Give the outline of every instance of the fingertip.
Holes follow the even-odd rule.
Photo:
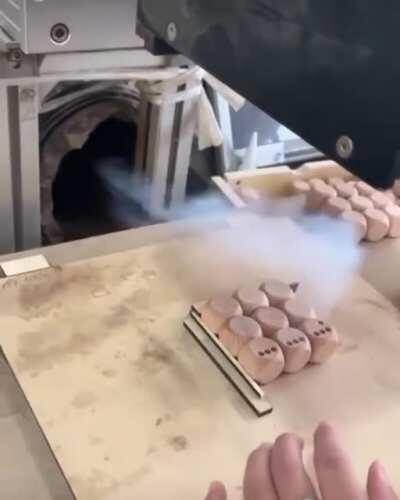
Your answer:
[[[386,470],[383,464],[378,460],[375,460],[371,465],[369,469],[369,474],[375,478],[379,479],[380,480],[387,480],[387,475]]]
[[[333,442],[337,443],[341,441],[340,440],[339,434],[336,429],[333,425],[327,422],[321,422],[318,426],[315,432],[314,437],[314,443],[316,448],[322,443]]]
[[[271,453],[271,470],[274,483],[279,498],[304,498],[313,497],[315,493],[303,462],[303,453],[304,441],[298,435],[291,433],[287,433],[279,436],[275,442],[274,446]]]
[[[367,486],[369,497],[373,500],[377,498],[387,500],[397,499],[395,494],[389,481],[385,466],[379,461],[374,461],[371,465],[369,469]]]
[[[260,500],[266,498],[275,499],[274,488],[271,475],[270,466],[270,457],[272,448],[268,443],[264,443],[253,451],[248,458],[243,483],[243,488],[244,498],[247,500]]]
[[[331,423],[324,421],[318,425],[316,432],[316,434],[322,435],[326,435],[333,434],[336,432],[334,427]]]
[[[209,489],[207,495],[206,500],[226,500],[227,498],[226,488],[225,488],[224,484],[218,481],[214,481],[210,484]]]
[[[304,448],[304,440],[295,434],[291,433],[286,433],[279,436],[276,440],[274,444],[274,448],[292,449],[296,449],[302,452]]]
[[[219,481],[212,481],[210,485],[210,490],[214,491],[218,491],[225,490],[225,487],[223,483]]]

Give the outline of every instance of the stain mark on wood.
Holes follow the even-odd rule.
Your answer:
[[[187,449],[189,445],[188,441],[186,437],[182,435],[178,435],[173,437],[168,440],[168,444],[169,444],[171,448],[177,452],[181,452]]]

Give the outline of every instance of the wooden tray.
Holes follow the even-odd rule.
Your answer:
[[[314,162],[306,163],[296,170],[291,169],[287,166],[271,167],[258,169],[253,171],[244,171],[228,173],[223,177],[217,176],[213,177],[213,183],[228,201],[232,205],[237,208],[246,208],[249,204],[235,191],[238,185],[255,189],[270,199],[275,199],[284,198],[293,195],[292,185],[295,180],[306,180],[317,177],[324,179],[331,177],[340,177],[344,179],[348,179],[352,178],[352,174],[336,163],[331,161],[318,161]]]

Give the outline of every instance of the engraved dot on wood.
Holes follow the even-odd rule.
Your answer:
[[[269,300],[271,306],[276,307],[281,307],[288,300],[294,297],[295,293],[292,287],[288,284],[278,280],[271,279],[264,282],[261,286],[261,290],[265,293]]]
[[[201,317],[203,322],[212,332],[217,333],[223,325],[229,318],[242,315],[243,311],[238,301],[230,297],[221,297],[212,299],[202,308]]]
[[[312,319],[304,322],[300,328],[308,338],[311,344],[312,350],[312,354],[310,360],[311,363],[316,364],[321,364],[327,361],[333,356],[337,349],[339,344],[339,338],[336,329],[324,323],[326,327],[324,330],[325,334],[321,334],[321,325],[316,319]]]
[[[268,307],[264,308],[260,308],[255,311],[252,317],[260,326],[265,337],[273,338],[276,333],[281,329],[289,326],[289,321],[286,315],[279,309],[272,307]]]
[[[239,362],[248,374],[256,381],[262,385],[266,385],[279,377],[283,370],[285,365],[283,354],[279,344],[271,339],[263,338],[258,338],[251,341],[245,345],[239,354]],[[261,353],[266,353],[263,355],[259,354]],[[270,351],[268,355],[267,351]]]
[[[300,325],[308,319],[314,319],[316,316],[316,314],[312,306],[311,306],[305,301],[296,297],[285,302],[283,309],[289,320],[290,326],[295,327]]]
[[[238,356],[240,351],[247,343],[253,339],[262,337],[262,330],[259,324],[254,319],[244,316],[237,316],[228,320],[219,331],[219,338],[221,342],[231,353],[234,357]]]
[[[292,328],[286,328],[277,332],[276,336],[276,340],[282,349],[285,361],[284,373],[296,373],[302,370],[310,361],[312,352],[310,342],[302,331]]]
[[[234,298],[238,300],[243,310],[244,314],[249,316],[253,314],[255,310],[261,307],[269,307],[269,300],[264,292],[254,287],[243,287],[235,292]]]

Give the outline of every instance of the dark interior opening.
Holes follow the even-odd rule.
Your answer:
[[[142,208],[129,193],[129,186],[134,183],[134,164],[137,136],[137,126],[134,122],[111,117],[103,121],[95,128],[81,148],[70,150],[61,160],[52,187],[53,209],[53,215],[55,219],[62,228],[64,233],[72,237],[71,233],[75,233],[75,237],[112,232],[127,229],[146,222],[151,224],[151,220]],[[127,189],[115,189],[119,184]]]

